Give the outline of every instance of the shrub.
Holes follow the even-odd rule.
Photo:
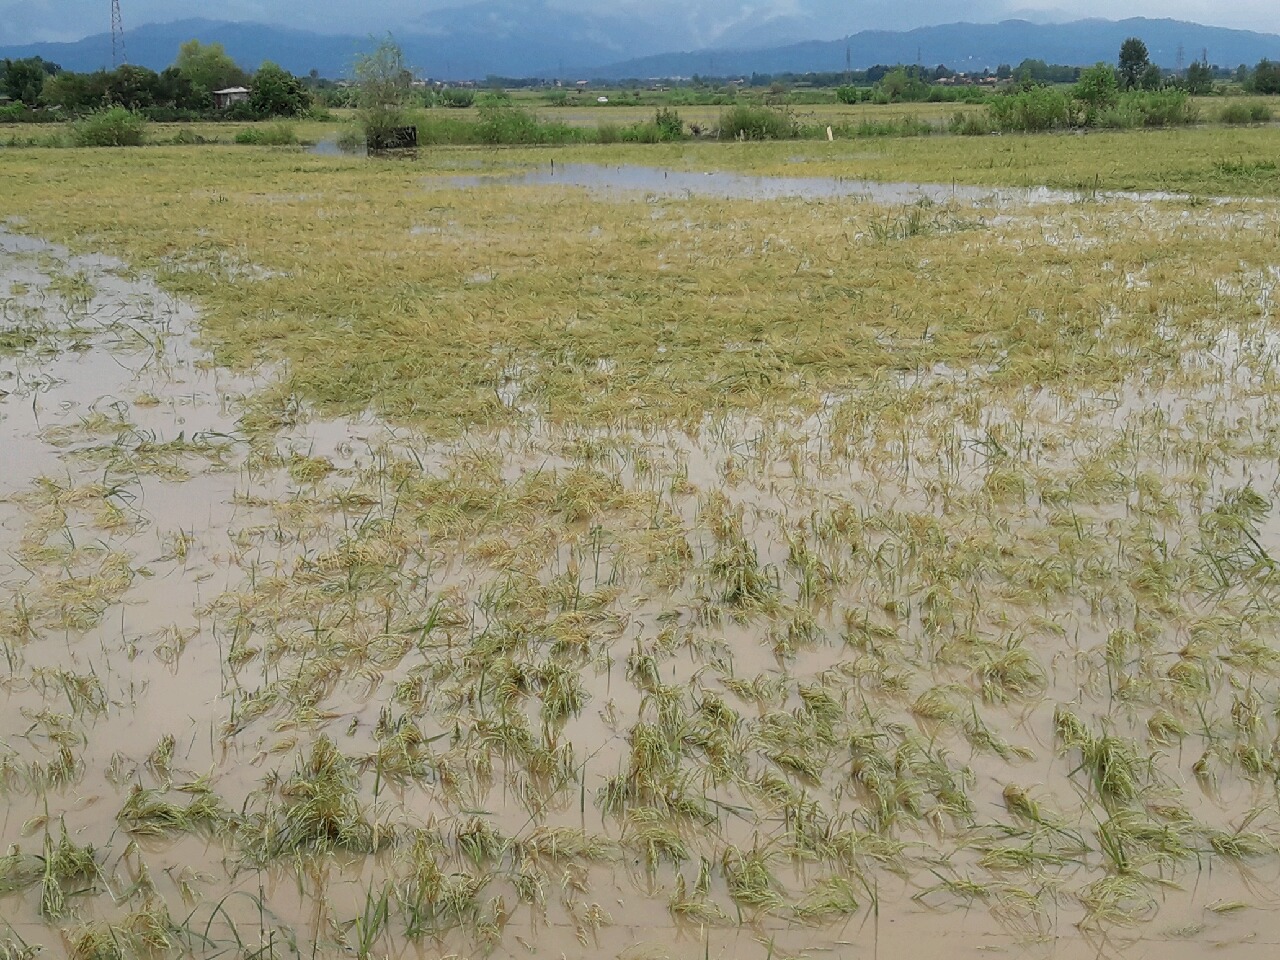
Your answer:
[[[1190,124],[1198,120],[1199,112],[1184,90],[1147,91],[1135,90],[1122,94],[1116,104],[1097,115],[1095,121],[1098,126],[1114,129],[1130,129],[1140,127],[1164,127]]]
[[[836,97],[839,102],[846,104],[855,104],[859,102],[860,98],[860,91],[856,86],[848,85],[842,85],[836,89]]]
[[[949,122],[949,129],[954,134],[968,136],[977,136],[989,134],[993,132],[992,120],[989,114],[973,111],[955,113]]]
[[[471,107],[475,101],[475,91],[467,88],[444,88],[439,92],[438,97],[441,104],[446,107],[459,109]]]
[[[135,112],[118,106],[92,113],[77,121],[72,128],[73,142],[78,146],[139,146],[145,141],[147,122],[145,118]]]
[[[535,115],[528,111],[500,101],[491,101],[487,99],[479,108],[480,118],[477,131],[482,142],[494,144],[533,144],[543,142],[540,123]]]
[[[5,106],[0,106],[0,123],[48,123],[57,122],[65,119],[65,114],[58,109],[38,108],[31,108],[19,101]]]
[[[1088,121],[1095,127],[1101,127],[1110,131],[1130,131],[1142,125],[1142,113],[1133,102],[1127,98],[1108,108],[1090,116]]]
[[[671,141],[683,139],[684,133],[684,124],[679,114],[676,110],[668,108],[661,108],[656,111],[654,123],[658,130],[660,135],[659,139],[666,141]]]
[[[149,121],[159,123],[197,122],[207,118],[209,114],[196,110],[175,108],[170,106],[152,106],[140,108],[137,112]]]
[[[297,144],[298,140],[293,125],[286,123],[273,123],[268,125],[248,128],[237,133],[234,139],[237,144],[263,146],[281,146]]]
[[[1271,121],[1273,116],[1271,109],[1265,103],[1250,103],[1236,102],[1225,105],[1219,113],[1219,121],[1226,124],[1238,124],[1265,123]]]
[[[361,131],[348,126],[338,137],[336,141],[338,148],[346,153],[356,153],[362,151],[366,148],[365,137]]]
[[[1073,97],[1084,106],[1084,125],[1092,125],[1098,121],[1101,115],[1117,105],[1119,98],[1119,85],[1115,69],[1105,63],[1100,63],[1083,71],[1073,90]]]
[[[182,128],[173,135],[171,142],[176,145],[205,145],[214,142],[196,133],[189,128]]]
[[[1168,90],[1135,92],[1127,95],[1123,100],[1130,101],[1140,118],[1142,127],[1164,127],[1186,125],[1194,123],[1199,119],[1199,111],[1184,90]]]
[[[407,125],[408,106],[412,95],[411,72],[406,65],[402,49],[388,36],[373,52],[356,57],[354,68],[357,87],[358,115],[367,140],[376,142],[386,139],[394,131]]]
[[[990,117],[995,127],[1003,131],[1016,131],[1033,132],[1050,130],[1068,126],[1071,118],[1071,107],[1069,99],[1064,93],[1047,87],[1036,87],[1031,89],[996,97],[989,104]]]
[[[646,143],[650,144],[662,142],[666,139],[661,129],[654,122],[641,122],[622,128],[620,132],[622,140],[626,142],[637,143]]]
[[[1096,113],[1089,115],[1088,123],[1102,128],[1116,130],[1125,129],[1133,129],[1142,125],[1143,121],[1142,113],[1135,102],[1127,95],[1124,100],[1118,102]]]
[[[618,124],[611,122],[603,122],[598,125],[596,129],[596,138],[598,143],[605,144],[612,144],[620,142],[622,138],[621,130]]]
[[[12,134],[4,144],[9,147],[31,147],[54,148],[64,147],[68,145],[60,132],[52,132],[40,137],[29,137],[23,138]]]
[[[221,113],[221,117],[229,121],[242,122],[252,122],[262,119],[256,112],[251,104],[247,101],[240,101],[232,104]]]
[[[927,122],[917,118],[905,115],[895,119],[861,121],[853,130],[853,135],[859,137],[901,137],[924,136],[931,134],[934,130]]]
[[[799,135],[798,125],[789,113],[768,107],[740,104],[730,108],[721,115],[718,134],[719,139],[767,140],[774,139],[792,139]]]
[[[418,131],[419,146],[438,145],[454,145],[477,144],[481,142],[478,133],[478,125],[457,116],[446,115],[438,111],[429,111],[415,118]]]

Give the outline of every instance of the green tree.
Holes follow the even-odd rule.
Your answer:
[[[130,111],[135,111],[155,105],[157,89],[159,85],[159,75],[144,67],[126,64],[121,66],[107,76],[105,99],[108,103],[119,105]]]
[[[876,101],[893,103],[905,101],[914,102],[926,100],[929,94],[929,85],[925,83],[913,71],[899,65],[875,83],[874,92]]]
[[[306,112],[311,104],[311,98],[302,80],[268,60],[262,64],[252,80],[252,91],[249,102],[254,112],[262,116],[297,116]]]
[[[1022,61],[1012,73],[1013,78],[1021,84],[1025,86],[1033,84],[1041,84],[1049,82],[1050,67],[1044,60],[1028,58]]]
[[[1148,64],[1143,73],[1140,79],[1140,85],[1142,89],[1152,91],[1161,89],[1164,85],[1164,75],[1160,68],[1154,64]]]
[[[197,38],[181,44],[174,65],[193,85],[208,93],[229,87],[245,85],[247,81],[247,75],[226,52],[221,43],[202,44]]]
[[[1083,71],[1073,90],[1073,97],[1084,105],[1084,121],[1086,125],[1094,125],[1100,114],[1117,105],[1119,98],[1119,87],[1115,69],[1106,63],[1101,62]]]
[[[1147,69],[1151,66],[1149,56],[1148,49],[1142,40],[1136,37],[1131,37],[1124,40],[1119,51],[1118,66],[1121,84],[1124,89],[1134,89],[1140,86]]]
[[[76,112],[87,109],[102,102],[102,90],[93,83],[93,75],[70,72],[64,72],[48,78],[45,82],[41,95],[42,102],[50,106],[54,106],[69,112]]]
[[[1267,59],[1262,59],[1251,73],[1250,84],[1253,91],[1260,94],[1275,94],[1280,93],[1280,62],[1273,62]]]
[[[358,56],[353,67],[358,93],[358,115],[367,139],[375,141],[386,138],[394,128],[406,126],[408,119],[407,109],[412,93],[412,73],[406,66],[402,49],[389,35],[372,52]]]
[[[440,102],[446,107],[461,109],[471,107],[475,102],[475,91],[468,88],[446,87],[441,90],[439,94]]]
[[[0,62],[0,91],[16,101],[20,101],[27,106],[33,107],[37,104],[46,79],[51,73],[45,69],[45,62],[38,57],[15,60],[6,59]]]
[[[1187,72],[1185,83],[1187,91],[1193,95],[1206,95],[1212,92],[1213,70],[1207,63],[1197,61],[1191,64]]]
[[[156,101],[178,110],[203,111],[211,109],[212,101],[207,91],[197,87],[175,67],[170,66],[159,74],[156,90]]]

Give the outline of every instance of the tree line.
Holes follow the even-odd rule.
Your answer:
[[[0,110],[0,119],[21,120],[55,119],[67,115],[78,115],[117,105],[159,121],[225,116],[231,119],[301,116],[312,108],[312,97],[305,81],[271,62],[265,62],[252,74],[242,69],[219,43],[204,44],[194,39],[181,45],[173,64],[159,72],[134,64],[86,73],[67,71],[39,57],[0,61],[0,92],[13,102]],[[225,111],[215,111],[214,91],[240,86],[251,89],[248,100]]]

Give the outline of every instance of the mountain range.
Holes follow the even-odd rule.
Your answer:
[[[670,33],[638,21],[512,0],[497,0],[483,5],[432,12],[430,20],[395,35],[418,74],[446,80],[481,79],[489,75],[578,79],[611,79],[845,70],[846,63],[856,69],[879,63],[943,64],[958,70],[990,68],[1031,58],[1075,66],[1115,60],[1121,41],[1135,35],[1146,42],[1153,62],[1171,68],[1206,56],[1219,65],[1254,64],[1264,58],[1280,60],[1280,36],[1165,19],[1087,20],[1051,24],[1009,19],[995,24],[957,23],[900,31],[862,31],[837,39],[768,46],[757,42],[769,33],[767,22],[719,37],[724,44],[739,36],[742,44],[669,53]],[[174,61],[179,44],[192,38],[219,43],[247,70],[269,59],[298,74],[315,70],[327,77],[347,76],[355,56],[377,44],[379,37],[325,34],[254,23],[191,19],[141,26],[125,33],[128,61],[160,70]],[[105,33],[69,43],[42,43],[0,47],[0,59],[39,55],[75,71],[93,70],[111,66],[111,37]]]
[[[1091,19],[1062,23],[1035,23],[1024,20],[1008,20],[993,24],[957,23],[899,31],[864,31],[831,41],[809,41],[754,50],[703,50],[647,56],[595,67],[587,75],[604,79],[764,73],[842,71],[849,64],[856,68],[874,64],[918,63],[931,66],[941,64],[962,71],[994,68],[1002,63],[1015,65],[1027,57],[1052,63],[1083,66],[1102,61],[1114,62],[1124,39],[1136,36],[1144,40],[1152,62],[1167,69],[1186,65],[1206,55],[1211,63],[1232,67],[1242,63],[1252,66],[1263,58],[1280,59],[1280,35],[1216,27],[1169,19],[1132,18],[1118,21]]]

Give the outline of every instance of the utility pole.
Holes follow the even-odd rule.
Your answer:
[[[119,3],[119,0],[111,0],[111,17],[112,39],[113,69],[127,62],[127,55],[125,49],[125,42]]]
[[[1184,71],[1184,53],[1185,53],[1183,45],[1180,43],[1177,49],[1175,74],[1178,76],[1182,76]]]

